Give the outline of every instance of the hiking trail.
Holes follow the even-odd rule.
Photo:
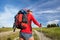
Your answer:
[[[38,30],[34,30],[34,31],[37,35],[39,38],[39,40],[53,40],[47,37],[42,33],[37,31]]]
[[[39,38],[39,40],[53,40],[47,37],[42,33],[37,31],[38,30],[34,30],[34,31],[37,35]],[[12,34],[10,33],[16,33],[12,31],[8,31],[6,32],[1,32],[0,35],[2,37],[8,35]],[[13,40],[18,40],[20,38],[18,37]],[[18,31],[20,30],[16,30],[16,32]]]

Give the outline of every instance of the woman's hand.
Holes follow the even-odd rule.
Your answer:
[[[43,27],[42,26],[41,22],[39,27]]]

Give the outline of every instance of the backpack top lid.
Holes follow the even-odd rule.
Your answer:
[[[27,14],[27,11],[23,9],[22,9],[18,12],[22,14]]]

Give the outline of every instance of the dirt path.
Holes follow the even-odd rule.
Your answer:
[[[34,30],[37,35],[39,38],[39,40],[53,40],[47,37],[42,33],[35,30]]]

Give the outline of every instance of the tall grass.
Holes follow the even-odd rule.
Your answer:
[[[8,35],[4,35],[0,36],[0,40],[13,40],[13,39],[18,37],[19,33],[18,31],[14,32],[13,32]],[[13,31],[12,30],[14,29],[10,28],[0,28],[0,32]],[[9,32],[7,32],[7,33],[8,33]]]
[[[0,28],[0,32],[4,32],[14,30],[11,28]]]
[[[34,35],[34,40],[39,40],[39,38],[35,32],[34,31],[33,37]]]
[[[56,27],[52,28],[42,28],[42,32],[48,37],[49,37],[54,40],[60,40],[60,27]],[[41,31],[41,29],[37,28],[33,28],[39,31],[40,33]]]
[[[2,34],[2,38],[0,35],[0,40],[13,40],[13,39],[18,37],[19,33],[20,32],[15,32],[13,33],[12,33],[8,35],[4,36]]]

